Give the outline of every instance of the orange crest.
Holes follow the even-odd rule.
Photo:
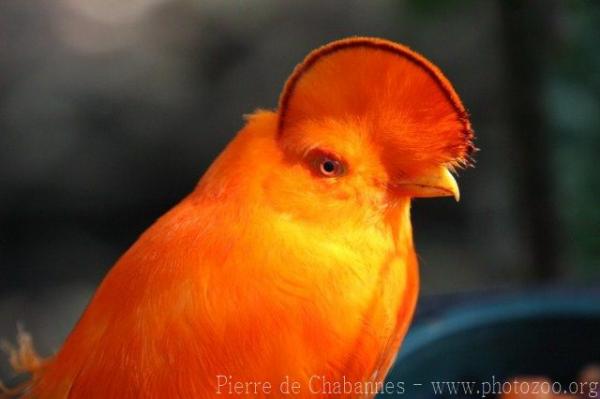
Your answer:
[[[287,82],[280,98],[278,135],[297,134],[303,123],[319,120],[344,120],[356,121],[369,127],[369,133],[374,143],[381,147],[384,161],[391,164],[401,163],[402,169],[430,164],[465,165],[469,163],[469,155],[473,148],[473,133],[464,106],[452,86],[439,69],[423,57],[404,46],[382,39],[356,37],[333,42],[312,52],[295,70]]]

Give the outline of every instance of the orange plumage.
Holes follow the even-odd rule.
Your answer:
[[[456,184],[447,169],[466,164],[473,136],[463,107],[454,90],[436,67],[405,47],[381,39],[353,38],[335,42],[313,52],[295,71],[283,90],[278,111],[257,111],[204,175],[193,192],[150,227],[113,267],[60,351],[36,370],[26,398],[209,398],[230,393],[228,382],[271,382],[270,394],[251,388],[232,396],[278,396],[282,380],[298,381],[301,388],[296,397],[332,397],[332,392],[318,391],[324,380],[366,383],[382,382],[411,320],[418,292],[418,267],[413,245],[409,210],[411,197],[458,195]],[[365,397],[355,390],[349,397]]]

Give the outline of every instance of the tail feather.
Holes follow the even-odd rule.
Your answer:
[[[16,347],[7,341],[0,342],[0,347],[8,356],[10,365],[16,374],[30,374],[29,379],[13,387],[8,387],[0,381],[0,399],[17,398],[27,393],[35,380],[44,364],[44,360],[38,354],[34,347],[31,335],[25,331],[23,327],[19,325],[17,328],[17,345]]]

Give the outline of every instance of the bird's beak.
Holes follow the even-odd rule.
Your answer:
[[[449,170],[443,166],[429,169],[417,176],[406,179],[395,181],[393,184],[394,190],[404,195],[412,197],[430,197],[453,196],[457,202],[460,198],[460,192],[456,180]]]

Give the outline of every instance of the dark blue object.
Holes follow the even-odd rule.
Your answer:
[[[408,335],[393,368],[388,376],[388,381],[402,384],[404,398],[448,398],[481,397],[483,393],[468,395],[460,392],[456,394],[435,394],[431,382],[456,381],[470,381],[478,383],[477,388],[481,388],[481,383],[496,381],[503,382],[512,377],[527,375],[544,376],[567,385],[572,381],[576,381],[578,372],[591,363],[600,363],[600,294],[587,290],[566,293],[544,292],[533,294],[519,294],[505,295],[494,300],[482,303],[480,296],[470,298],[478,304],[468,304],[468,297],[464,297],[457,305],[434,314],[420,314]]]

